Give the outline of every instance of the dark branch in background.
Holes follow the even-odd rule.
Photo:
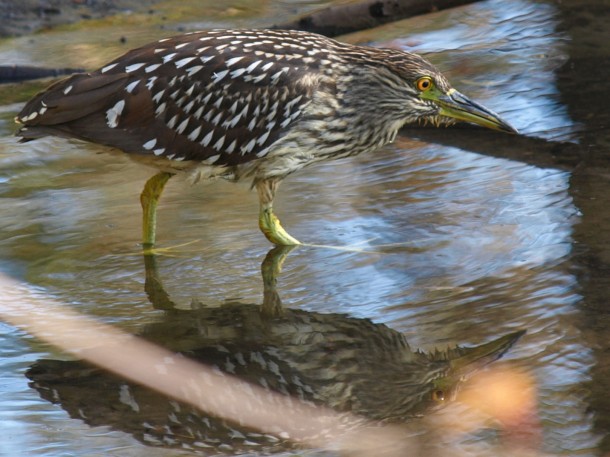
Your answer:
[[[54,77],[82,72],[85,70],[79,69],[61,68],[59,69],[45,68],[30,66],[8,65],[0,65],[0,83],[8,83],[25,81],[35,79],[50,77]]]
[[[384,1],[367,1],[333,6],[319,10],[290,22],[272,26],[277,29],[290,29],[306,31],[317,33],[331,37],[354,32],[414,16],[421,15],[474,2],[479,0],[388,0]]]
[[[394,21],[475,2],[479,0],[395,0],[393,1],[366,1],[324,8],[288,23],[271,26],[276,29],[293,29],[313,32],[332,37],[374,27]],[[83,71],[76,69],[47,69],[25,66],[0,66],[0,84],[71,74]]]

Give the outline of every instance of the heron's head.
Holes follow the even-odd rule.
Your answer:
[[[394,51],[388,57],[389,68],[399,77],[402,82],[404,110],[408,122],[416,121],[429,122],[435,125],[448,125],[458,121],[463,121],[479,125],[483,127],[506,132],[517,133],[516,129],[494,112],[470,99],[451,86],[445,76],[428,61],[416,54]]]

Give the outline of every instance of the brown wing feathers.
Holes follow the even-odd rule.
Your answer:
[[[159,155],[176,160],[198,160],[213,164],[232,165],[264,156],[289,125],[297,120],[311,97],[314,86],[298,84],[301,78],[316,72],[300,37],[287,32],[259,31],[217,31],[196,33],[159,41],[130,52],[93,73],[73,76],[52,86],[29,102],[16,119],[26,126],[19,134],[26,140],[49,134],[71,136],[116,147],[128,152]]]

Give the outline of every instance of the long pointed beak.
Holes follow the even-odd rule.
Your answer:
[[[488,128],[502,131],[510,133],[518,133],[518,131],[507,122],[500,118],[497,114],[481,105],[471,100],[467,97],[454,89],[450,89],[447,93],[441,95],[435,100],[440,106],[440,115],[476,124]]]

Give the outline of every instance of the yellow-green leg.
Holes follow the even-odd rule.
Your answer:
[[[140,197],[143,213],[143,223],[142,227],[143,241],[143,249],[147,250],[154,246],[156,238],[156,214],[158,202],[166,183],[174,174],[166,172],[160,172],[149,179],[146,183]]]
[[[298,247],[295,245],[289,246],[276,246],[269,251],[266,256],[261,265],[261,271],[263,282],[264,291],[263,296],[263,303],[261,309],[262,314],[269,317],[277,317],[282,315],[283,311],[282,303],[277,288],[277,281],[278,277],[281,272],[283,264],[290,252]]]
[[[301,244],[298,240],[290,235],[281,225],[279,220],[273,212],[273,200],[280,180],[260,180],[256,184],[260,202],[259,223],[259,227],[268,240],[272,243],[279,246],[288,246]]]

